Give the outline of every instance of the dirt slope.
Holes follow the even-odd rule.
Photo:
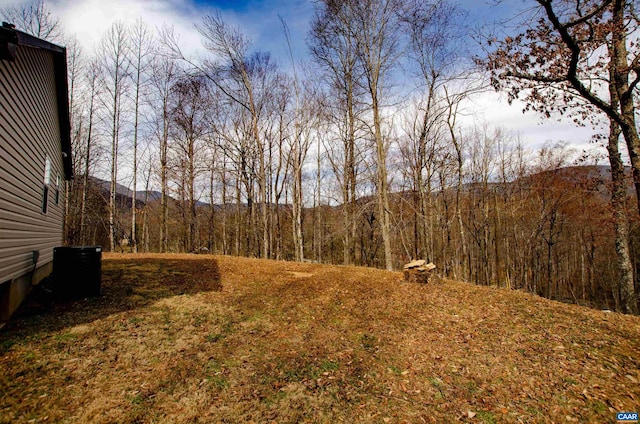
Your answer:
[[[363,268],[313,265],[216,256],[106,255],[103,262],[103,297],[66,304],[32,304],[0,332],[0,422],[148,423],[227,422],[338,422],[483,423],[615,422],[615,412],[640,410],[640,319],[553,302],[522,293],[452,282],[423,285],[400,283],[400,274]]]

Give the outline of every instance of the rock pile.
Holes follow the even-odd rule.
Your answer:
[[[404,279],[406,281],[427,284],[429,281],[429,274],[437,267],[432,263],[426,264],[426,260],[416,260],[404,265],[403,269]]]

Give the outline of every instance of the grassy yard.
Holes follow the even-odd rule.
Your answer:
[[[549,301],[519,292],[448,282],[420,285],[400,282],[401,274],[364,268],[312,265],[218,256],[105,254],[103,262],[103,297],[64,304],[31,303],[0,332],[0,422],[148,423],[233,422],[447,423],[452,422],[483,423],[616,422],[616,412],[640,410],[640,319]]]

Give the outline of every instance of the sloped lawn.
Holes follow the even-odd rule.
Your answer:
[[[105,254],[103,262],[103,297],[64,304],[33,301],[0,332],[0,422],[148,423],[277,422],[441,423],[456,422],[483,423],[616,422],[616,412],[640,410],[640,319],[545,300],[524,293],[451,282],[420,285],[400,282],[401,274],[364,268],[312,265],[219,256]]]

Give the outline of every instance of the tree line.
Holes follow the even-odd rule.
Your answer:
[[[640,187],[635,106],[638,80],[637,21],[632,1],[532,1],[520,25],[509,34],[484,34],[476,45],[468,13],[453,1],[323,0],[315,3],[307,39],[309,60],[295,61],[287,23],[281,20],[283,42],[289,46],[289,57],[276,59],[253,44],[242,29],[229,24],[221,13],[212,13],[196,24],[205,52],[197,56],[185,50],[172,27],[151,28],[141,20],[132,25],[113,23],[94,52],[84,52],[76,40],[62,38],[59,23],[40,0],[28,9],[6,9],[3,14],[22,29],[67,45],[75,177],[68,187],[65,233],[68,244],[103,244],[111,250],[218,253],[279,259],[362,265],[393,269],[414,258],[433,260],[443,275],[472,283],[526,290],[549,298],[636,313],[639,240],[637,194],[627,188]],[[563,145],[546,146],[535,151],[524,148],[517,135],[485,124],[462,124],[471,96],[486,89],[488,84],[551,119],[561,116],[598,129],[599,143],[607,148],[605,157],[584,156],[581,161]],[[627,150],[632,167],[626,169],[620,155]]]

